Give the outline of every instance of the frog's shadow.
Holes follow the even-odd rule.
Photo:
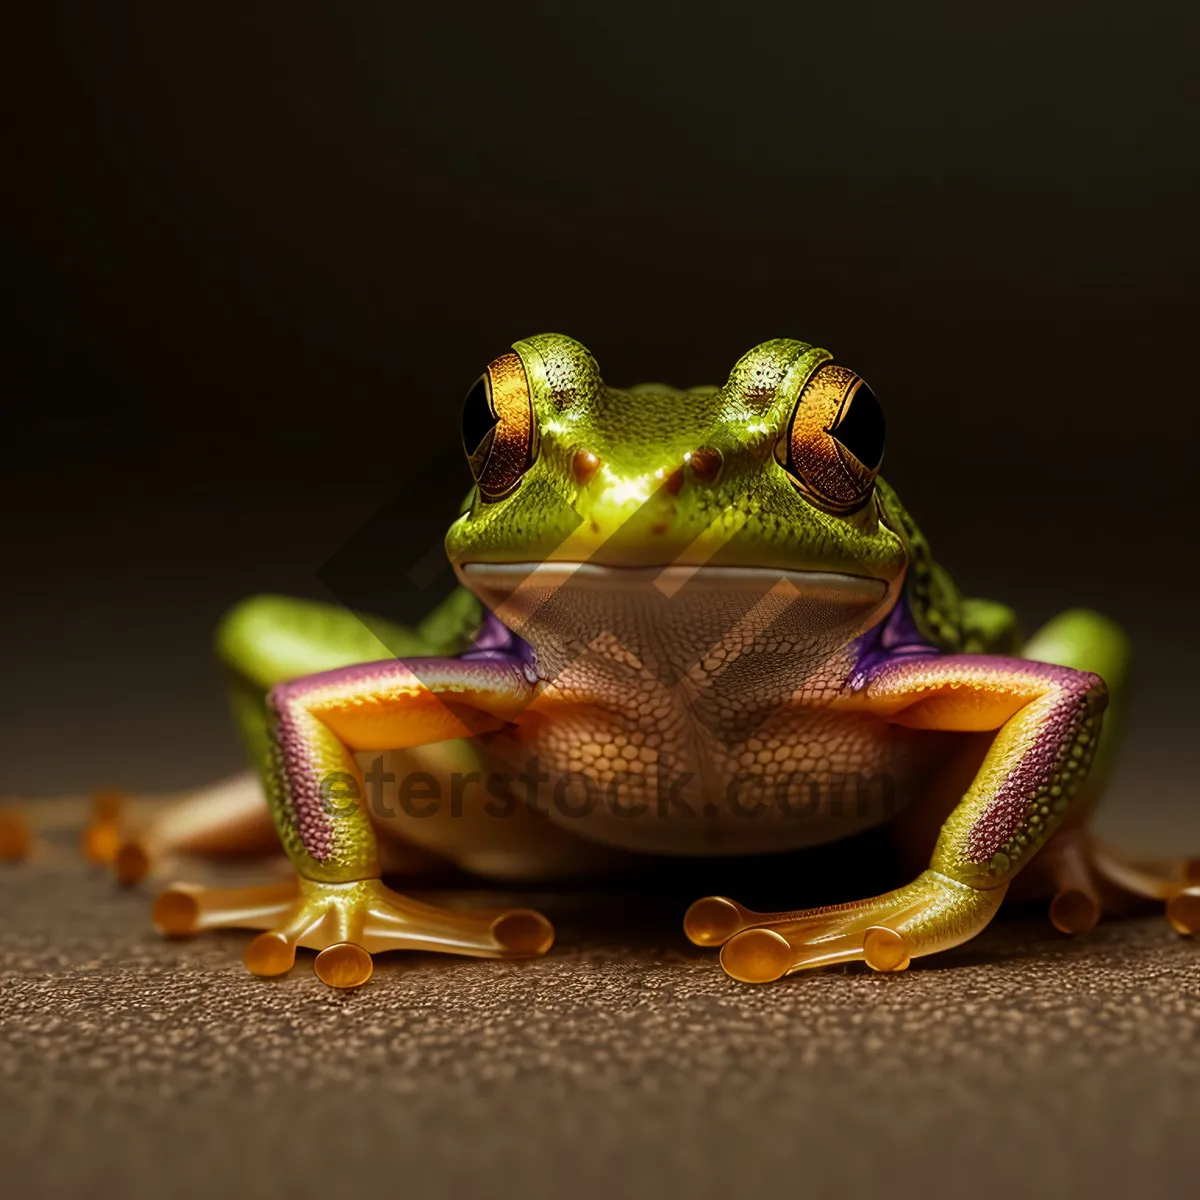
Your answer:
[[[727,895],[761,913],[852,902],[902,885],[910,880],[912,868],[897,854],[894,840],[876,829],[826,847],[777,855],[721,858],[647,858],[644,868],[616,879],[597,879],[519,890],[481,885],[478,879],[462,876],[439,884],[437,890],[421,896],[439,903],[497,906],[501,904],[538,908],[555,923],[556,939],[551,955],[573,952],[583,947],[662,952],[664,945],[705,957],[713,952],[691,946],[683,934],[682,919],[690,903],[705,895]],[[1005,964],[1039,952],[1074,957],[1092,952],[1095,938],[1070,939],[1054,929],[1048,919],[1044,899],[1007,902],[991,925],[969,943],[913,964],[924,970]]]
[[[522,888],[481,883],[479,879],[461,874],[440,878],[427,889],[417,889],[389,879],[391,886],[435,903],[479,905],[490,908],[508,905],[537,908],[555,923],[558,947],[579,943],[632,945],[655,943],[682,937],[681,922],[690,903],[705,895],[728,895],[756,911],[768,912],[840,903],[885,891],[903,883],[903,872],[888,841],[872,830],[827,847],[784,854],[718,858],[645,856],[619,877],[586,878]]]

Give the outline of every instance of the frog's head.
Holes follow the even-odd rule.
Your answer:
[[[599,598],[654,587],[661,596],[740,596],[738,610],[769,593],[800,604],[827,633],[848,640],[882,617],[897,595],[906,565],[905,543],[882,519],[874,483],[883,452],[884,420],[874,394],[852,370],[834,363],[829,352],[791,339],[766,342],[739,359],[724,386],[680,390],[652,383],[623,390],[606,386],[589,351],[567,336],[543,335],[519,342],[490,365],[468,394],[463,410],[463,439],[476,485],[467,509],[447,533],[447,552],[461,581],[521,633],[521,618],[547,608],[547,596],[562,590],[604,608]]]

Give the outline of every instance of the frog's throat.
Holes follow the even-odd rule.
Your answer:
[[[724,646],[724,659],[769,652],[781,661],[822,658],[873,626],[891,605],[889,582],[877,578],[833,572],[751,567],[668,565],[657,567],[621,567],[584,562],[461,563],[460,578],[506,626],[535,647],[540,661],[565,655],[570,662],[581,646],[620,658],[628,653],[643,664],[670,660],[687,665],[713,656],[714,647]]]

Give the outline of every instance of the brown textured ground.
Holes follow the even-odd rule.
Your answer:
[[[766,1188],[856,1194],[952,1187],[971,1196],[1193,1194],[1200,1158],[1200,946],[1178,938],[1154,917],[1104,926],[1088,939],[1069,943],[1032,918],[1000,921],[973,944],[893,978],[841,969],[758,989],[735,985],[678,934],[676,900],[662,896],[646,912],[596,920],[605,901],[582,896],[539,897],[560,923],[560,943],[548,959],[519,965],[418,956],[381,961],[369,987],[337,994],[318,984],[306,961],[282,982],[251,979],[237,961],[245,937],[232,933],[167,944],[149,932],[145,895],[123,893],[61,852],[0,873],[0,1163],[15,1196],[339,1195],[382,1188],[407,1196],[761,1194]]]

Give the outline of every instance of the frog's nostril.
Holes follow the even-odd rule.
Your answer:
[[[572,464],[573,472],[580,487],[586,486],[591,480],[600,466],[600,459],[590,451],[580,450],[575,453]]]
[[[717,478],[722,466],[722,457],[719,450],[707,447],[702,447],[685,456],[687,462],[696,478],[703,483],[711,483]]]

